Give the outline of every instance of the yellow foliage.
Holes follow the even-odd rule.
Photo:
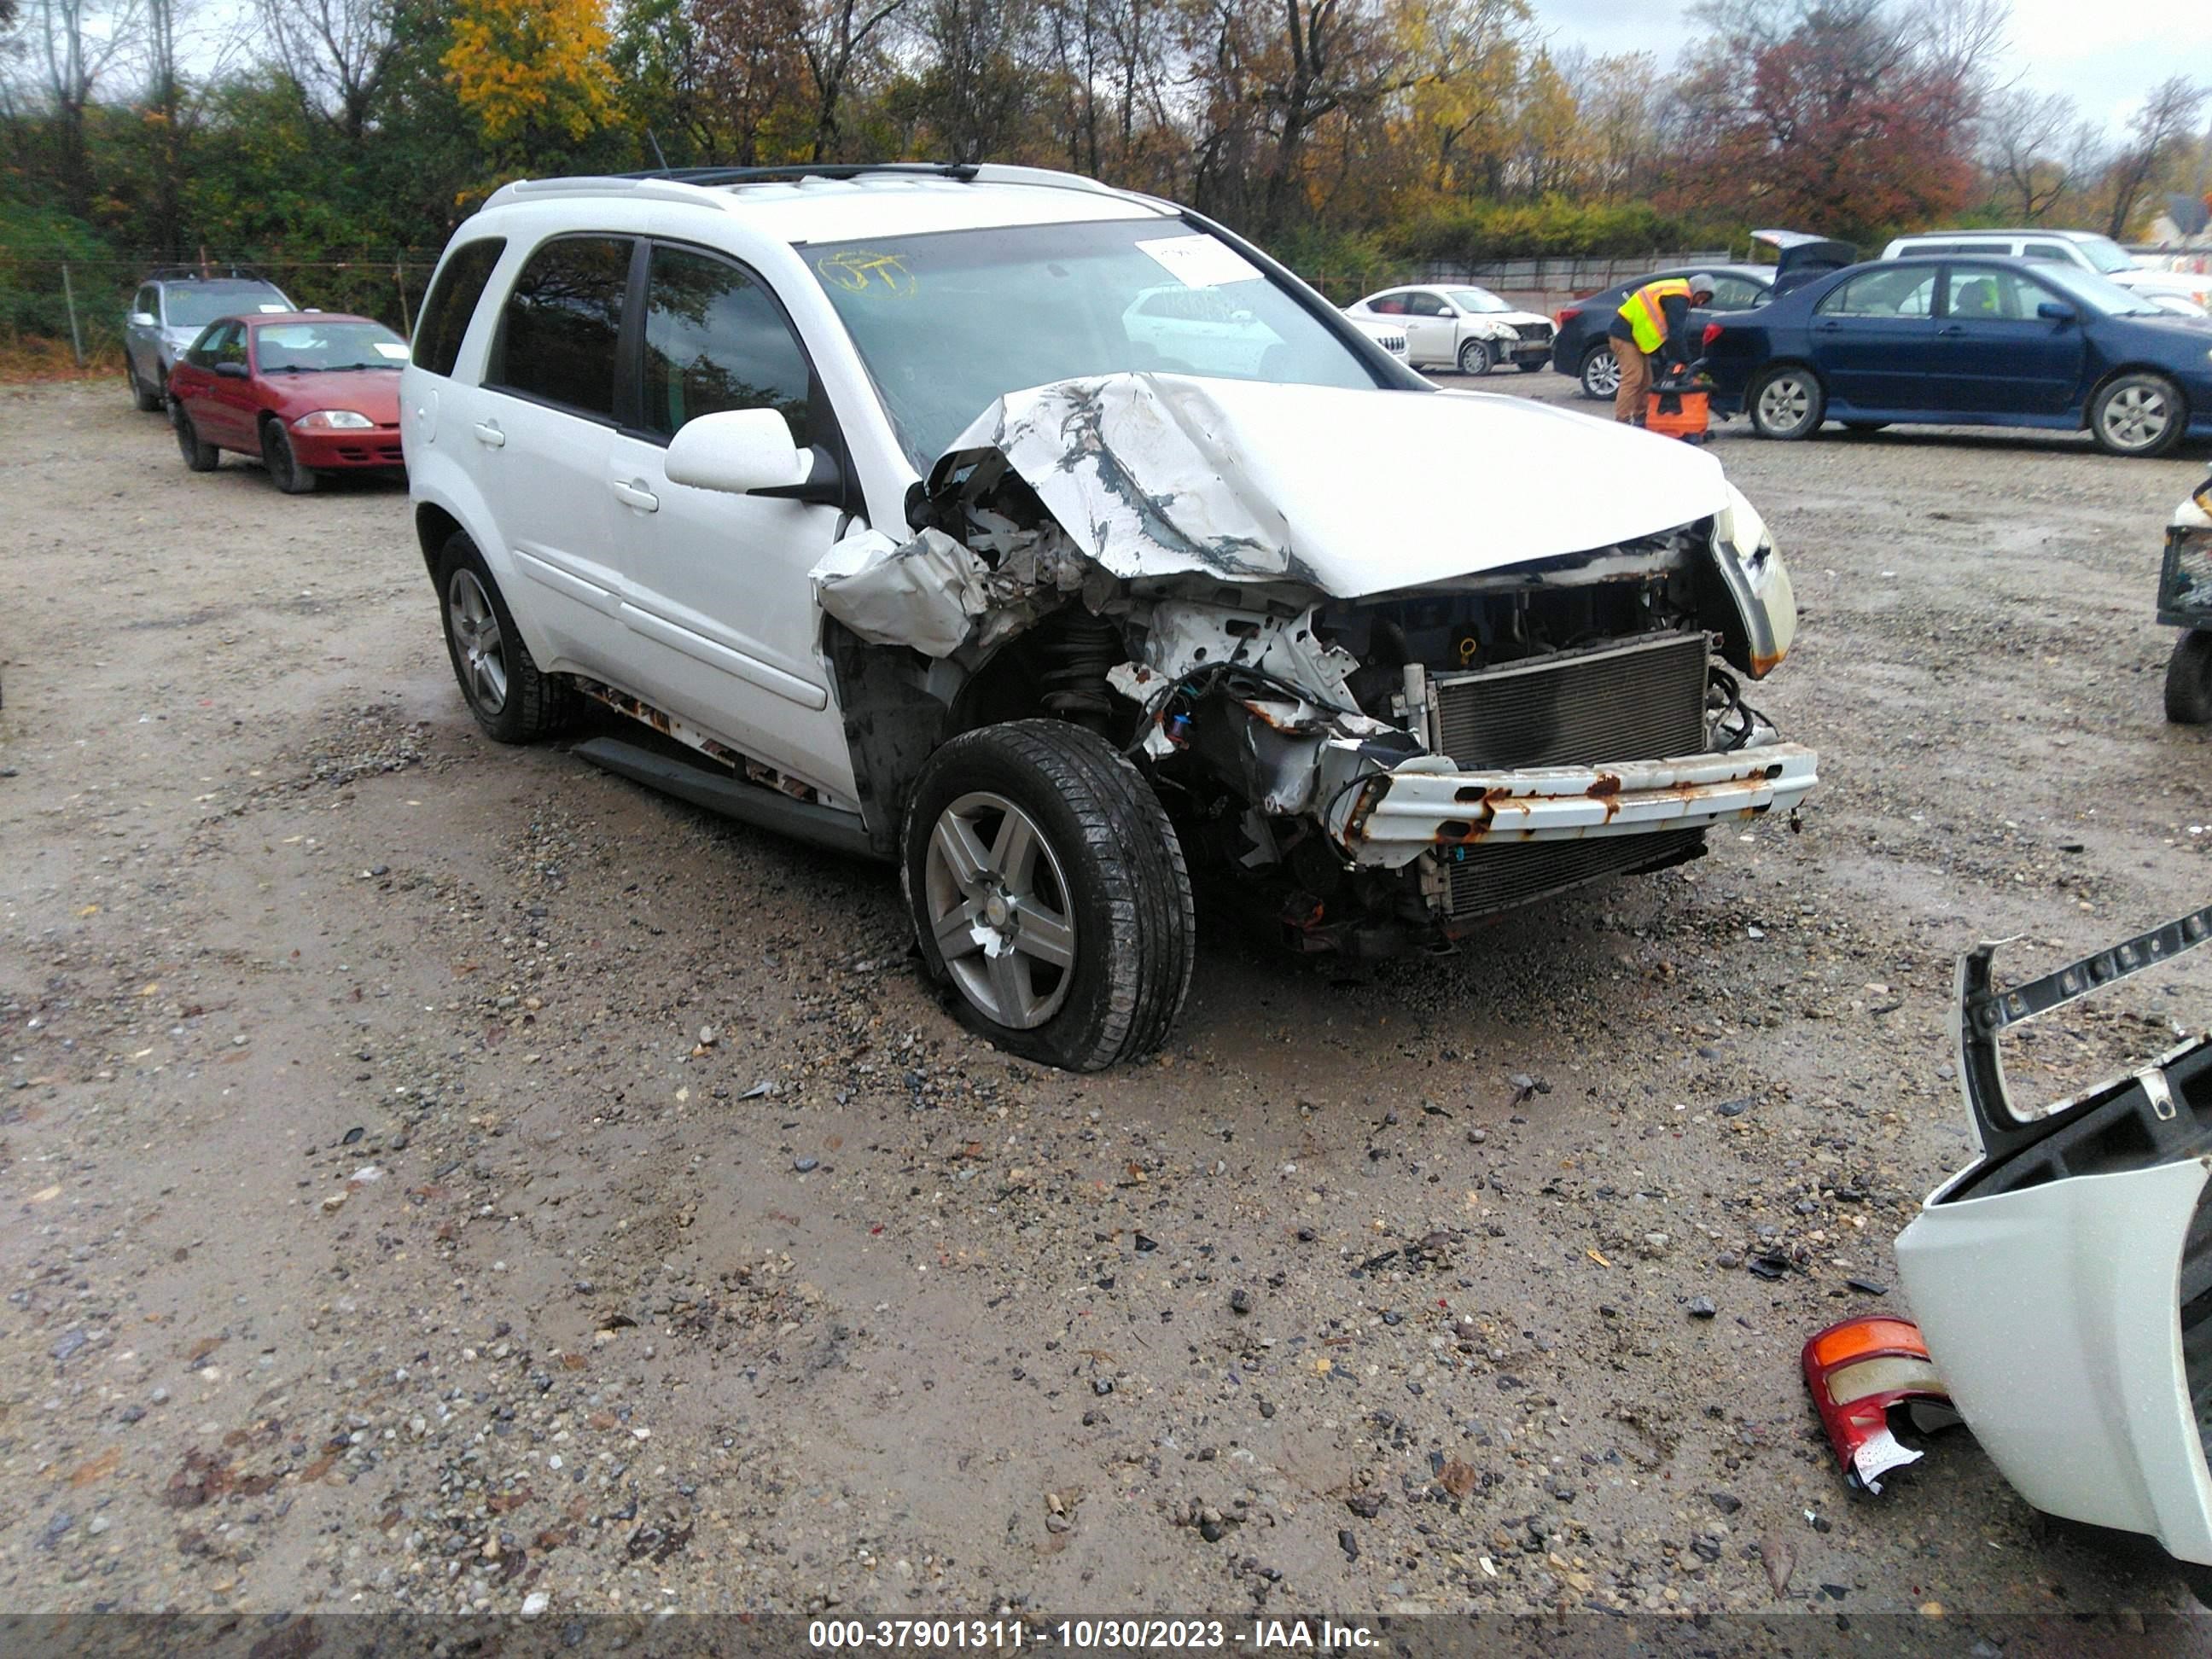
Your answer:
[[[486,137],[496,143],[537,128],[557,131],[578,141],[614,118],[616,107],[607,54],[610,40],[603,0],[461,0],[453,23],[453,43],[441,62],[462,105],[476,117]]]

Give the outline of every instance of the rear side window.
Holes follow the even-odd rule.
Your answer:
[[[1753,280],[1732,275],[1723,275],[1715,277],[1715,290],[1711,301],[1705,309],[1711,311],[1733,311],[1752,308],[1762,303],[1767,296],[1765,289]]]
[[[807,445],[811,375],[806,359],[780,307],[763,286],[739,267],[720,258],[678,247],[657,246],[653,249],[644,333],[644,426],[647,431],[672,436],[687,422],[703,415],[732,410],[774,409],[784,415],[796,444]]]
[[[2023,257],[2032,259],[2070,264],[2079,263],[2072,250],[2061,245],[2047,242],[2029,242],[2023,245],[2022,251]]]
[[[412,361],[416,365],[440,376],[450,376],[453,372],[466,330],[505,245],[504,238],[472,241],[454,251],[439,273],[417,320]]]
[[[570,237],[548,242],[526,261],[506,303],[489,384],[580,411],[611,418],[614,411],[617,360],[633,244],[629,238]]]
[[[1922,319],[1931,316],[1936,267],[1915,266],[1871,271],[1849,280],[1824,296],[1815,308],[1821,315]]]

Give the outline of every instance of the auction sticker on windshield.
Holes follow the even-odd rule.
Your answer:
[[[1207,234],[1190,235],[1139,241],[1134,245],[1188,288],[1211,288],[1261,278],[1263,273],[1229,246]]]

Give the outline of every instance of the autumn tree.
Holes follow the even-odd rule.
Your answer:
[[[2194,137],[2197,120],[2212,89],[2178,75],[2154,87],[2130,123],[2126,143],[2112,162],[2106,183],[2112,197],[2106,233],[2116,240],[2121,238],[2138,215],[2146,189],[2154,183],[2170,160]]]
[[[452,16],[452,42],[441,60],[460,101],[495,151],[520,162],[565,142],[580,141],[608,121],[617,110],[608,60],[610,38],[600,0],[462,0]]]

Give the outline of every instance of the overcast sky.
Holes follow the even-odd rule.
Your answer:
[[[2212,84],[2212,4],[2202,0],[2163,3],[2136,0],[2094,6],[2076,0],[2014,0],[2009,69],[2037,88],[2072,94],[2087,117],[2124,124],[2151,85],[2178,73]],[[1582,46],[1600,55],[1652,50],[1668,67],[1692,30],[1670,24],[1674,7],[1641,0],[1532,0],[1532,8],[1557,48]]]

